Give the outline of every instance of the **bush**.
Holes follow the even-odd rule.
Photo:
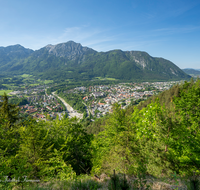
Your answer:
[[[102,185],[95,181],[91,180],[82,180],[78,179],[80,180],[74,180],[76,181],[72,184],[71,189],[72,190],[77,190],[75,189],[82,190],[97,190],[97,189],[102,187]]]

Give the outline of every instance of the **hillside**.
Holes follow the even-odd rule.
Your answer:
[[[187,68],[189,69],[182,69],[186,74],[191,75],[200,75],[200,70],[193,69]]]
[[[0,72],[2,73],[10,70],[10,67],[16,67],[20,61],[22,61],[29,56],[35,51],[28,49],[27,49],[20,45],[14,45],[12,46],[4,47],[0,47]]]
[[[133,113],[136,106],[137,106],[137,108],[141,110],[146,107],[153,102],[156,102],[157,98],[158,99],[160,104],[163,105],[165,105],[167,109],[171,109],[169,108],[173,105],[173,101],[174,97],[176,97],[180,96],[181,90],[181,86],[179,85],[174,85],[173,87],[168,90],[166,90],[159,94],[158,95],[154,95],[149,98],[146,100],[145,101],[141,99],[134,101],[129,105],[125,111],[125,115],[131,115],[131,113]],[[88,133],[97,134],[101,131],[104,130],[104,127],[107,122],[110,118],[107,116],[106,117],[100,118],[97,120],[93,122],[87,123],[87,129]]]
[[[78,184],[76,180],[82,174],[94,174],[99,176],[103,173],[109,175],[113,174],[113,169],[118,173],[137,177],[136,180],[129,183],[132,187],[147,187],[145,180],[149,175],[150,179],[168,178],[173,179],[176,183],[180,179],[190,180],[191,184],[195,186],[197,184],[194,180],[194,176],[199,176],[200,137],[199,124],[200,112],[199,108],[200,104],[200,80],[192,81],[175,86],[169,90],[164,92],[150,101],[144,102],[127,110],[122,109],[118,104],[113,106],[113,113],[108,116],[105,121],[101,123],[103,129],[94,134],[88,134],[81,122],[74,119],[63,118],[62,120],[46,121],[36,121],[30,118],[20,118],[18,114],[20,108],[15,105],[8,103],[8,99],[5,95],[1,97],[0,106],[0,151],[2,155],[0,162],[0,179],[3,180],[7,175],[9,180],[17,178],[21,183],[0,183],[0,188],[21,187],[28,186],[28,183],[22,183],[24,179],[20,175],[27,176],[27,179],[37,179],[41,185],[45,182],[57,182],[66,181],[66,184],[73,181]],[[140,179],[140,184],[135,182]]]
[[[104,172],[106,171],[111,173],[113,168],[118,168],[118,171],[122,172],[134,172],[135,163],[140,160],[138,164],[146,163],[147,169],[143,168],[148,174],[156,176],[161,175],[165,175],[175,171],[179,175],[191,175],[193,169],[199,174],[199,168],[200,164],[198,160],[197,146],[200,143],[197,136],[199,135],[199,98],[200,80],[196,82],[192,81],[181,85],[177,85],[170,89],[141,103],[137,106],[135,105],[130,107],[126,110],[121,110],[117,104],[113,109],[113,114],[106,118],[103,118],[89,126],[88,125],[88,130],[96,134],[95,145],[98,145],[95,154],[95,164],[92,170],[94,172]],[[122,156],[124,159],[119,160]],[[124,169],[124,164],[127,167]]]
[[[143,81],[152,80],[175,80],[188,79],[191,77],[186,74],[174,64],[166,59],[151,57],[148,53],[139,51],[128,51],[114,50],[106,52],[98,52],[90,48],[81,46],[81,44],[70,41],[69,42],[56,45],[48,45],[38,50],[34,51],[23,47],[19,45],[4,47],[6,48],[0,47],[0,74],[5,74],[9,75],[18,74],[31,74],[44,79],[62,79],[89,80],[96,77],[121,79],[122,80],[139,80]]]

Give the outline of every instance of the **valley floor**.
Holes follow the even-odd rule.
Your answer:
[[[67,114],[68,112],[68,117],[71,118],[75,117],[79,119],[82,119],[83,118],[83,114],[78,113],[78,112],[71,107],[64,99],[60,97],[56,94],[55,93],[54,91],[52,94],[62,101],[66,108]]]

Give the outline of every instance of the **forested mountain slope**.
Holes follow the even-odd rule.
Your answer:
[[[35,51],[24,48],[19,45],[6,47],[6,48],[0,47],[0,73],[12,74],[31,74],[46,79],[70,79],[86,80],[96,78],[94,77],[113,78],[127,80],[138,80],[142,81],[153,80],[175,80],[188,79],[190,77],[174,64],[166,59],[152,57],[145,52],[137,51],[130,51],[114,50],[106,52],[98,52],[90,48],[81,46],[81,44],[71,41],[55,45],[48,45],[40,49]]]
[[[35,51],[28,49],[27,49],[20,45],[15,45],[11,46],[5,47],[0,47],[0,72],[6,71],[10,69],[10,67],[15,67],[18,63],[19,62],[23,60],[29,56]]]
[[[200,71],[195,69],[182,69],[185,73],[190,74],[196,75],[200,75]]]
[[[113,113],[100,126],[104,129],[96,135],[93,143],[95,147],[95,158],[94,158],[92,171],[98,173],[104,172],[106,171],[111,173],[113,168],[117,168],[117,170],[123,173],[132,173],[136,172],[138,167],[143,168],[145,172],[154,176],[167,175],[174,172],[178,173],[180,175],[191,175],[193,171],[200,172],[199,152],[200,142],[199,138],[200,132],[199,126],[200,120],[200,113],[199,109],[200,105],[200,79],[196,82],[187,82],[180,86],[176,86],[169,90],[161,94],[157,97],[142,103],[132,109],[126,110],[121,110],[119,106],[115,105]]]
[[[129,105],[125,111],[125,115],[131,115],[134,110],[134,109],[137,105],[137,108],[141,110],[141,109],[146,108],[149,104],[158,100],[161,105],[165,105],[168,109],[169,108],[173,105],[173,99],[180,96],[181,89],[181,85],[176,85],[174,86],[168,90],[165,91],[157,95],[153,95],[153,96],[144,101],[138,100],[134,101]],[[97,134],[101,131],[104,130],[104,127],[103,127],[109,118],[109,116],[105,116],[107,117],[100,118],[94,122],[90,123],[87,127],[87,129],[88,133]]]

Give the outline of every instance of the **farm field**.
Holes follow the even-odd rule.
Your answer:
[[[14,90],[0,90],[0,95],[3,95],[4,93],[5,92],[8,96],[8,93],[12,92]]]

